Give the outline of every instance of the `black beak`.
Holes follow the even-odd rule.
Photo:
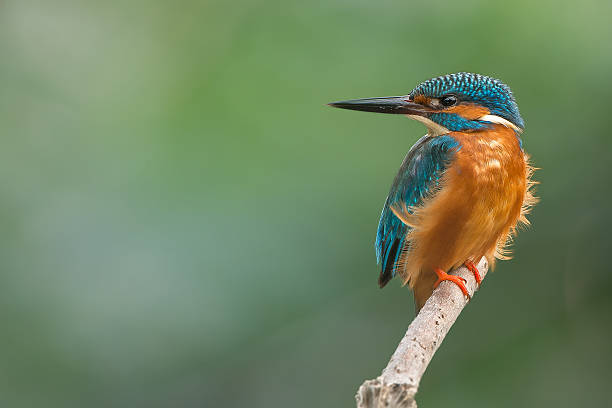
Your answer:
[[[329,103],[328,105],[339,108],[362,111],[393,114],[425,115],[429,112],[421,105],[410,100],[409,96],[396,96],[392,97],[369,98],[349,100]]]

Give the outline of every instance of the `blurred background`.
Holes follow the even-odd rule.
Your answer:
[[[540,203],[531,216],[533,227],[517,237],[514,260],[500,263],[459,319],[424,376],[418,398],[422,407],[605,406],[609,401],[612,306],[610,181],[612,63],[610,1],[430,2],[341,0],[134,1],[4,0],[0,5],[0,272],[0,406],[15,407],[352,407],[357,386],[380,373],[413,316],[412,295],[395,280],[380,291],[373,244],[379,213],[392,180],[407,150],[426,130],[407,118],[328,109],[324,103],[340,99],[405,94],[424,79],[451,72],[472,71],[499,77],[512,87],[527,125],[523,140],[538,170]]]

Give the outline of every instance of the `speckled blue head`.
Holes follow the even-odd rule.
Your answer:
[[[522,130],[524,126],[524,122],[520,115],[518,107],[510,88],[499,80],[484,75],[462,72],[438,77],[425,81],[416,87],[409,95],[411,100],[425,102],[433,109],[427,117],[436,123],[452,131],[459,131],[474,130],[486,127],[488,122],[487,117],[495,116],[506,120]],[[482,119],[462,114],[460,109],[453,108],[453,106],[459,107],[462,105],[468,105],[485,108],[490,112]],[[453,102],[454,97],[454,102],[448,107],[444,106],[444,102]],[[468,112],[464,108],[462,112]]]

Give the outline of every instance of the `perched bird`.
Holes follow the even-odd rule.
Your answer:
[[[481,279],[474,264],[485,256],[492,267],[497,259],[509,259],[506,247],[516,232],[517,223],[528,224],[526,215],[536,200],[531,192],[533,169],[522,146],[521,136],[524,126],[517,104],[509,87],[497,79],[473,73],[457,73],[426,80],[405,96],[359,99],[329,103],[334,107],[363,111],[406,115],[425,124],[428,132],[408,152],[394,180],[382,211],[375,243],[377,258],[382,267],[378,283],[382,288],[397,274],[414,292],[417,313],[421,309],[437,285],[444,280],[452,281],[469,297],[463,280],[446,272],[463,264],[470,269],[479,284]]]

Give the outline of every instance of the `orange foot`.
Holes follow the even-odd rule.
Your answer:
[[[475,278],[477,285],[480,286],[482,279],[477,268],[473,262],[471,261],[466,261],[464,264],[467,268],[469,270],[472,272]]]
[[[453,275],[448,274],[440,268],[437,268],[434,270],[438,277],[438,280],[435,282],[434,287],[435,289],[443,281],[447,280],[452,282],[459,286],[464,295],[471,299],[467,289],[465,285],[465,281],[463,278]]]

